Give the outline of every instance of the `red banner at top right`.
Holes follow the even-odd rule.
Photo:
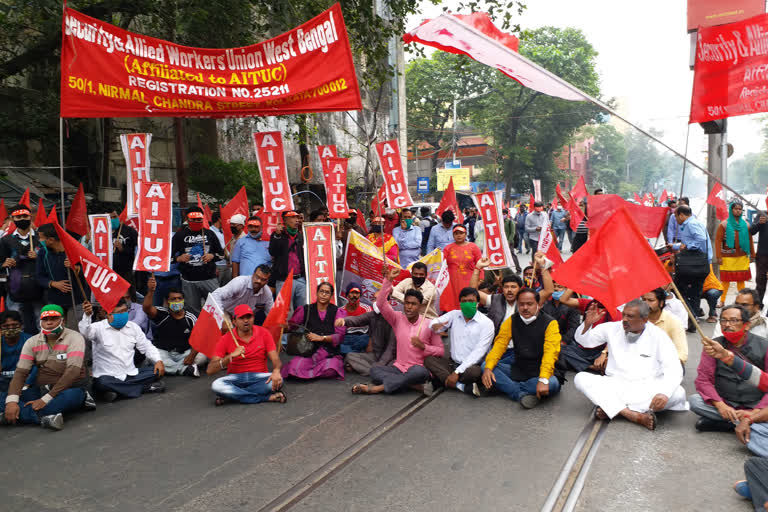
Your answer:
[[[690,123],[711,121],[718,119],[768,111],[768,14],[762,14],[743,21],[713,27],[701,28],[697,35],[695,70],[690,119]]]

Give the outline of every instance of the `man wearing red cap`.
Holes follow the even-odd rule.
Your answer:
[[[273,338],[267,330],[254,324],[254,314],[249,305],[242,304],[234,308],[234,330],[222,336],[216,346],[215,354],[207,368],[208,375],[214,375],[221,371],[227,370],[227,376],[216,379],[212,384],[212,389],[216,396],[216,406],[223,405],[227,400],[243,403],[259,403],[267,401],[285,403],[287,398],[282,388],[281,364]],[[266,362],[268,356],[274,368],[269,373]]]
[[[473,272],[477,263],[482,257],[482,253],[476,244],[467,241],[467,229],[464,225],[456,224],[453,228],[454,243],[447,245],[443,250],[443,256],[446,260],[450,280],[445,291],[440,298],[440,310],[445,311],[459,310],[459,292],[464,288],[469,287]]]

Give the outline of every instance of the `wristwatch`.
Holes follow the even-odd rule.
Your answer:
[[[549,384],[549,379],[543,378],[540,377],[538,380],[540,383],[545,384]]]

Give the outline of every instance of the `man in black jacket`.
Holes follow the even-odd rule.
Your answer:
[[[121,224],[118,212],[114,210],[110,212],[113,243],[113,269],[129,283],[134,284],[134,276],[133,267],[138,241],[138,232],[132,227],[126,224]]]
[[[38,321],[43,302],[43,290],[37,281],[36,272],[37,247],[40,239],[31,228],[31,211],[26,205],[20,204],[11,208],[11,216],[16,227],[15,231],[0,239],[0,260],[3,269],[0,273],[0,277],[7,282],[8,299],[7,306],[9,310],[19,311],[23,320],[24,332],[35,334],[39,332]]]
[[[283,225],[278,225],[275,231],[270,235],[269,252],[273,259],[273,272],[276,278],[276,290],[278,294],[290,272],[293,276],[292,301],[293,309],[306,304],[306,286],[303,249],[304,245],[303,236],[300,227],[300,216],[295,210],[282,212]]]
[[[755,261],[756,267],[756,289],[761,300],[763,300],[766,288],[768,269],[768,216],[761,211],[758,222],[754,223],[750,226],[750,232],[752,235],[759,234],[758,244]]]

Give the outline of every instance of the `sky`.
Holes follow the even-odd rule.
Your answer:
[[[689,68],[690,38],[686,30],[686,0],[647,0],[643,2],[630,2],[623,0],[526,0],[527,8],[520,17],[515,17],[523,30],[549,25],[557,27],[572,27],[581,29],[598,53],[597,64],[603,98],[616,98],[619,103],[618,111],[634,123],[647,129],[652,127],[664,131],[663,140],[681,153],[685,152],[693,73]],[[728,122],[728,142],[734,145],[734,159],[743,157],[747,153],[760,151],[763,140],[756,114],[731,118]],[[690,126],[688,158],[703,165],[708,140],[698,123]],[[437,7],[422,1],[423,14],[410,18],[406,28],[414,28],[423,20],[441,15],[443,6],[455,9],[458,2],[450,0]]]

